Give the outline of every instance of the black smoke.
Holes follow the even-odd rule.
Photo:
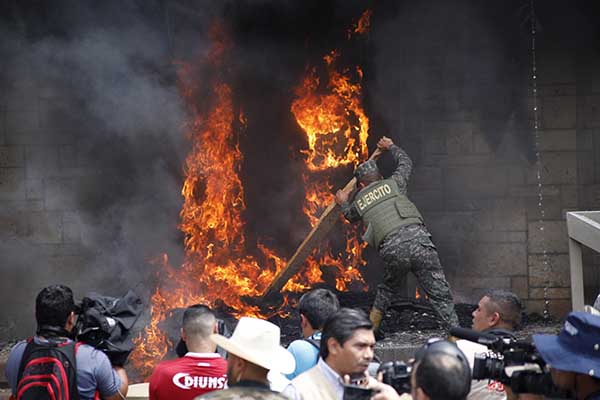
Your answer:
[[[15,226],[2,241],[2,320],[15,321],[16,331],[23,335],[32,324],[32,300],[40,288],[53,282],[71,285],[79,298],[91,290],[114,295],[123,294],[127,288],[149,286],[155,267],[148,262],[164,251],[177,259],[181,251],[181,240],[176,226],[181,202],[182,165],[188,145],[183,134],[186,112],[178,92],[165,4],[161,2],[97,2],[63,1],[52,3],[28,1],[2,3],[1,41],[3,114],[15,123],[7,123],[2,145],[24,151],[25,185],[39,187],[39,194],[26,193],[26,199],[3,203],[2,215]],[[201,26],[194,32],[198,39],[190,53],[201,53],[205,47]],[[28,110],[35,120],[26,131],[21,113]]]

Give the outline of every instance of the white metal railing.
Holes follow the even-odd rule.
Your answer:
[[[576,212],[567,212],[567,224],[569,239],[570,271],[572,307],[576,311],[583,311],[584,307],[584,291],[583,276],[582,253],[582,244],[600,253],[600,211],[578,211]]]

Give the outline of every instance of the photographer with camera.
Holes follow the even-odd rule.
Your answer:
[[[472,329],[475,331],[493,335],[497,337],[514,339],[514,332],[520,323],[523,306],[520,300],[514,293],[502,290],[491,290],[484,295],[480,300],[476,309],[472,314]],[[472,382],[471,389],[468,400],[491,399],[503,400],[507,398],[506,390],[503,384],[497,381],[491,380],[478,380]],[[455,343],[467,357],[467,358],[472,369],[476,353],[488,353],[488,347],[465,340],[459,340]]]
[[[514,337],[514,330],[520,325],[523,308],[522,303],[518,296],[511,292],[503,290],[489,290],[480,300],[477,308],[472,314],[472,329],[476,331],[488,333],[503,337]]]
[[[533,340],[538,352],[546,363],[550,365],[550,369],[552,380],[559,388],[572,391],[575,395],[574,399],[589,400],[600,400],[600,349],[600,317],[584,312],[572,312],[568,316],[559,335],[533,335]]]
[[[98,393],[103,400],[120,400],[125,398],[128,388],[128,380],[125,370],[121,367],[112,367],[109,359],[104,353],[90,346],[71,339],[76,320],[74,300],[72,290],[65,285],[53,285],[42,289],[36,297],[35,314],[37,325],[36,335],[30,339],[19,342],[12,349],[6,365],[6,376],[12,390],[12,397],[16,400],[37,397],[63,399],[94,399]]]

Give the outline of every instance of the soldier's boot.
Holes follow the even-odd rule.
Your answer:
[[[369,318],[373,324],[373,328],[374,332],[380,332],[380,327],[382,320],[383,316],[383,312],[379,309],[375,307],[371,307]]]

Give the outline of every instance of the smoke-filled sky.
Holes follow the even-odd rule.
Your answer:
[[[497,148],[505,131],[513,130],[523,159],[531,157],[531,145],[525,134],[529,52],[527,1],[482,2],[478,1],[284,1],[265,0],[221,1],[156,0],[102,1],[61,0],[56,2],[8,1],[0,5],[0,105],[6,124],[0,144],[24,146],[27,183],[42,188],[45,210],[51,211],[47,232],[60,226],[65,244],[36,244],[37,239],[21,232],[41,223],[31,213],[15,211],[18,201],[2,205],[1,214],[10,216],[19,234],[0,237],[1,268],[0,301],[4,306],[0,318],[21,327],[31,323],[32,296],[44,285],[61,281],[73,287],[80,298],[89,289],[115,295],[138,285],[151,291],[154,267],[147,261],[165,251],[177,263],[182,257],[182,238],[177,228],[184,160],[190,146],[183,132],[189,114],[177,88],[177,64],[199,61],[211,47],[207,29],[219,17],[231,32],[234,45],[227,71],[240,106],[249,121],[240,141],[244,157],[243,173],[248,209],[246,217],[249,236],[264,239],[289,254],[307,231],[307,224],[299,212],[302,199],[299,150],[305,141],[289,110],[295,88],[308,65],[318,65],[324,53],[336,48],[342,51],[342,62],[349,66],[360,64],[365,72],[365,107],[371,119],[371,146],[380,135],[387,135],[404,144],[418,162],[423,152],[421,134],[430,118],[454,119],[470,115],[480,123],[492,148]],[[599,35],[589,18],[590,2],[580,1],[565,10],[554,6],[540,12],[540,29],[555,30],[557,14],[586,38]],[[373,10],[371,33],[348,42],[344,31],[370,6]],[[565,48],[582,37],[560,35]],[[30,112],[32,120],[14,117],[21,114]]]

